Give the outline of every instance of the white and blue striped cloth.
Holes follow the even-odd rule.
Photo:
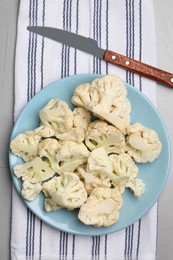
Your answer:
[[[149,80],[109,64],[80,51],[68,47],[28,32],[25,28],[29,25],[42,25],[60,28],[67,30],[89,37],[96,39],[102,48],[113,50],[128,56],[156,66],[155,47],[155,33],[153,3],[151,0],[54,0],[21,0],[20,3],[18,22],[15,64],[15,105],[14,114],[16,118],[25,104],[39,91],[50,83],[60,78],[75,74],[84,73],[115,74],[142,91],[156,106],[156,84]],[[157,230],[157,202],[153,207],[145,216],[134,224],[118,232],[107,235],[91,237],[86,237],[69,234],[52,228],[37,218],[30,210],[25,207],[15,189],[13,187],[12,206],[11,247],[11,259],[14,260],[55,260],[154,260],[156,256]]]

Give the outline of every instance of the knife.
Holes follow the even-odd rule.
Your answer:
[[[82,51],[86,52],[90,54],[120,67],[151,79],[157,81],[157,82],[170,87],[173,87],[173,74],[149,65],[134,59],[128,57],[116,52],[110,50],[106,50],[99,47],[96,40],[79,35],[74,33],[59,29],[50,27],[36,26],[28,26],[27,28],[29,31],[48,38],[69,46]]]

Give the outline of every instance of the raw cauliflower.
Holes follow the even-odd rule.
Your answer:
[[[18,135],[11,141],[10,148],[13,154],[16,155],[21,158],[26,162],[33,160],[38,154],[38,145],[41,139],[41,135],[40,137],[35,131],[31,130],[29,131],[27,131]]]
[[[98,173],[110,179],[113,183],[113,184],[117,186],[117,184],[124,187],[127,182],[129,179],[130,178],[126,175],[119,175],[115,174],[114,169],[113,171],[113,166],[112,162],[107,154],[105,149],[102,147],[101,147],[93,150],[88,158],[87,165],[87,171],[92,173],[93,174]]]
[[[80,208],[78,215],[79,220],[85,224],[88,225],[93,225],[97,227],[101,227],[102,226],[106,227],[110,226],[114,224],[118,221],[119,217],[119,210],[122,206],[122,197],[120,192],[116,189],[98,187],[94,189],[86,201]]]
[[[123,134],[116,128],[114,126],[110,125],[104,121],[98,120],[96,120],[90,123],[86,134],[85,141],[86,146],[92,151],[93,149],[101,147],[104,147],[108,154],[113,153],[121,153],[124,151],[125,147],[125,138]]]
[[[134,194],[136,197],[139,197],[144,193],[145,189],[145,183],[141,180],[142,179],[136,178],[131,180],[126,184],[126,188],[130,188],[131,192],[132,190]]]
[[[138,168],[135,163],[133,159],[126,153],[125,153],[118,154],[113,154],[109,155],[109,159],[112,163],[113,169],[114,174],[118,176],[125,176],[129,177],[130,180],[136,178],[136,177],[138,173]]]
[[[138,172],[138,168],[135,163],[133,159],[127,154],[125,153],[123,153],[118,155],[116,154],[111,154],[109,157],[109,159],[112,163],[113,169],[113,173],[114,179],[112,176],[112,180],[115,187],[116,185],[122,193],[125,191],[125,188],[128,182],[133,179],[137,177]]]
[[[45,198],[44,203],[44,208],[47,212],[54,211],[61,209],[61,207],[55,203],[57,202],[55,201],[51,198]]]
[[[92,107],[97,105],[99,101],[99,94],[97,90],[93,88],[90,87],[92,86],[88,83],[85,83],[81,84],[76,87],[72,97],[71,100],[73,104],[79,107],[83,107],[84,108],[88,111],[91,111]]]
[[[91,116],[90,112],[85,109],[86,108],[80,107],[76,107],[76,109],[75,107],[73,111],[74,119],[74,123],[73,121],[74,127],[80,127],[84,129],[86,132],[88,128],[89,123],[90,125],[91,120]]]
[[[105,174],[101,174],[100,172],[95,173],[97,172],[92,173],[87,171],[86,168],[86,164],[80,166],[76,169],[75,173],[79,176],[80,180],[84,183],[84,186],[86,190],[88,195],[90,195],[90,194],[94,188],[99,187],[108,187],[110,188],[112,184],[110,179]]]
[[[94,80],[91,84],[87,83],[82,84],[77,87],[74,92],[71,100],[73,104],[78,106],[83,107],[87,110],[92,112],[95,116],[112,124],[123,132],[125,131],[125,129],[130,122],[130,118],[131,106],[129,101],[126,97],[127,93],[124,82],[117,77],[113,75],[107,75],[105,76]]]
[[[87,161],[87,171],[95,173],[94,172],[98,173],[98,172],[107,176],[110,176],[112,174],[113,170],[112,164],[104,148],[103,147],[99,147],[99,148],[94,149],[90,154]]]
[[[37,134],[44,138],[47,138],[55,136],[56,132],[51,126],[46,126],[41,124],[39,127],[34,130]]]
[[[60,146],[56,154],[56,158],[58,165],[58,173],[61,174],[64,172],[74,172],[75,169],[80,165],[86,162],[88,157],[90,153],[87,148],[83,143],[79,143],[81,144],[71,141],[59,141],[60,145]]]
[[[60,132],[61,133],[70,131],[73,126],[73,113],[66,102],[63,101],[58,99],[52,99],[39,111],[39,115],[41,122],[42,125],[53,128],[56,132]]]
[[[47,181],[42,184],[42,190],[46,198],[51,198],[53,193],[56,191],[57,191],[59,183],[59,176],[54,176],[54,177]]]
[[[124,192],[124,188],[129,178],[127,175],[118,175],[114,172],[112,163],[107,154],[105,149],[102,147],[101,147],[93,150],[88,158],[87,165],[87,172],[89,172],[95,175],[99,173],[99,177],[103,175],[104,177],[109,179],[113,185],[119,187],[120,191],[123,192]]]
[[[14,173],[18,179],[19,178],[22,177],[23,182],[24,181],[28,181],[32,183],[36,183],[39,182],[44,181],[52,177],[55,173],[47,162],[43,161],[40,157],[36,157],[31,161],[20,164],[14,166]]]
[[[56,133],[55,137],[60,140],[73,141],[78,143],[82,143],[84,140],[85,136],[85,132],[84,128],[80,127],[73,127],[70,131],[62,133]]]
[[[39,149],[39,156],[42,158],[47,158],[50,164],[52,169],[59,174],[61,174],[65,172],[72,172],[80,165],[84,163],[87,159],[89,155],[89,152],[85,145],[82,143],[79,144],[73,141],[59,141],[55,139],[51,138],[48,138],[40,142],[38,149]]]
[[[21,194],[23,198],[29,201],[31,201],[37,198],[39,194],[42,189],[42,187],[40,183],[33,183],[35,184],[28,182],[30,181],[25,181],[22,183],[22,187]]]
[[[152,129],[146,127],[139,123],[134,124],[127,127],[127,133],[128,137],[127,138],[127,145],[126,150],[127,148],[127,153],[137,162],[143,163],[150,162],[154,161],[159,155],[161,151],[162,145],[159,139],[157,132]]]
[[[56,139],[52,138],[46,138],[39,143],[38,148],[39,156],[44,159],[44,158],[48,159],[49,162],[52,169],[56,172],[59,170],[59,166],[56,158],[56,154],[58,151],[60,147],[60,145],[58,141]]]
[[[87,197],[87,193],[82,182],[80,180],[77,174],[67,172],[62,174],[62,175],[58,177],[54,177],[54,179],[44,183],[42,188],[45,195],[47,197],[51,199],[51,202],[55,202],[54,207],[55,205],[58,207],[67,208],[68,210],[72,210],[76,208],[78,208],[86,201]]]

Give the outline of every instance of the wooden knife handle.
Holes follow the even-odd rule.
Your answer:
[[[118,53],[108,50],[106,50],[104,54],[104,60],[113,64],[119,66],[128,70],[149,78],[167,86],[172,87],[173,87],[173,74],[170,73],[159,69],[149,65],[133,59],[131,58],[129,58]]]

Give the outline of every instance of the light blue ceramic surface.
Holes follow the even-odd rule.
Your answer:
[[[49,213],[45,212],[43,205],[43,197],[42,193],[34,202],[28,202],[22,199],[28,208],[41,219],[50,225],[60,230],[75,234],[88,235],[101,235],[111,233],[127,227],[135,222],[145,215],[158,199],[163,189],[169,175],[170,161],[170,145],[168,135],[163,120],[154,106],[146,97],[133,87],[127,84],[128,97],[131,103],[132,110],[131,113],[131,123],[140,122],[146,126],[156,130],[162,143],[162,150],[158,159],[151,163],[142,164],[138,164],[139,170],[139,177],[145,182],[146,188],[145,193],[139,198],[134,197],[132,193],[127,189],[123,195],[123,206],[120,212],[120,218],[117,224],[107,228],[96,228],[91,226],[87,226],[81,223],[77,218],[77,210],[73,211],[67,211],[63,209],[58,211]],[[14,138],[19,133],[36,128],[39,124],[38,111],[52,98],[58,98],[67,102],[71,108],[74,108],[70,101],[73,91],[78,84],[86,82],[90,82],[100,75],[86,74],[81,75],[77,75],[58,80],[45,88],[33,97],[26,105],[16,121],[15,125],[13,129],[11,138]],[[20,159],[10,153],[9,154],[9,160],[11,173],[15,187],[20,194],[21,187],[21,181],[14,176],[13,171],[13,166],[21,161]]]

